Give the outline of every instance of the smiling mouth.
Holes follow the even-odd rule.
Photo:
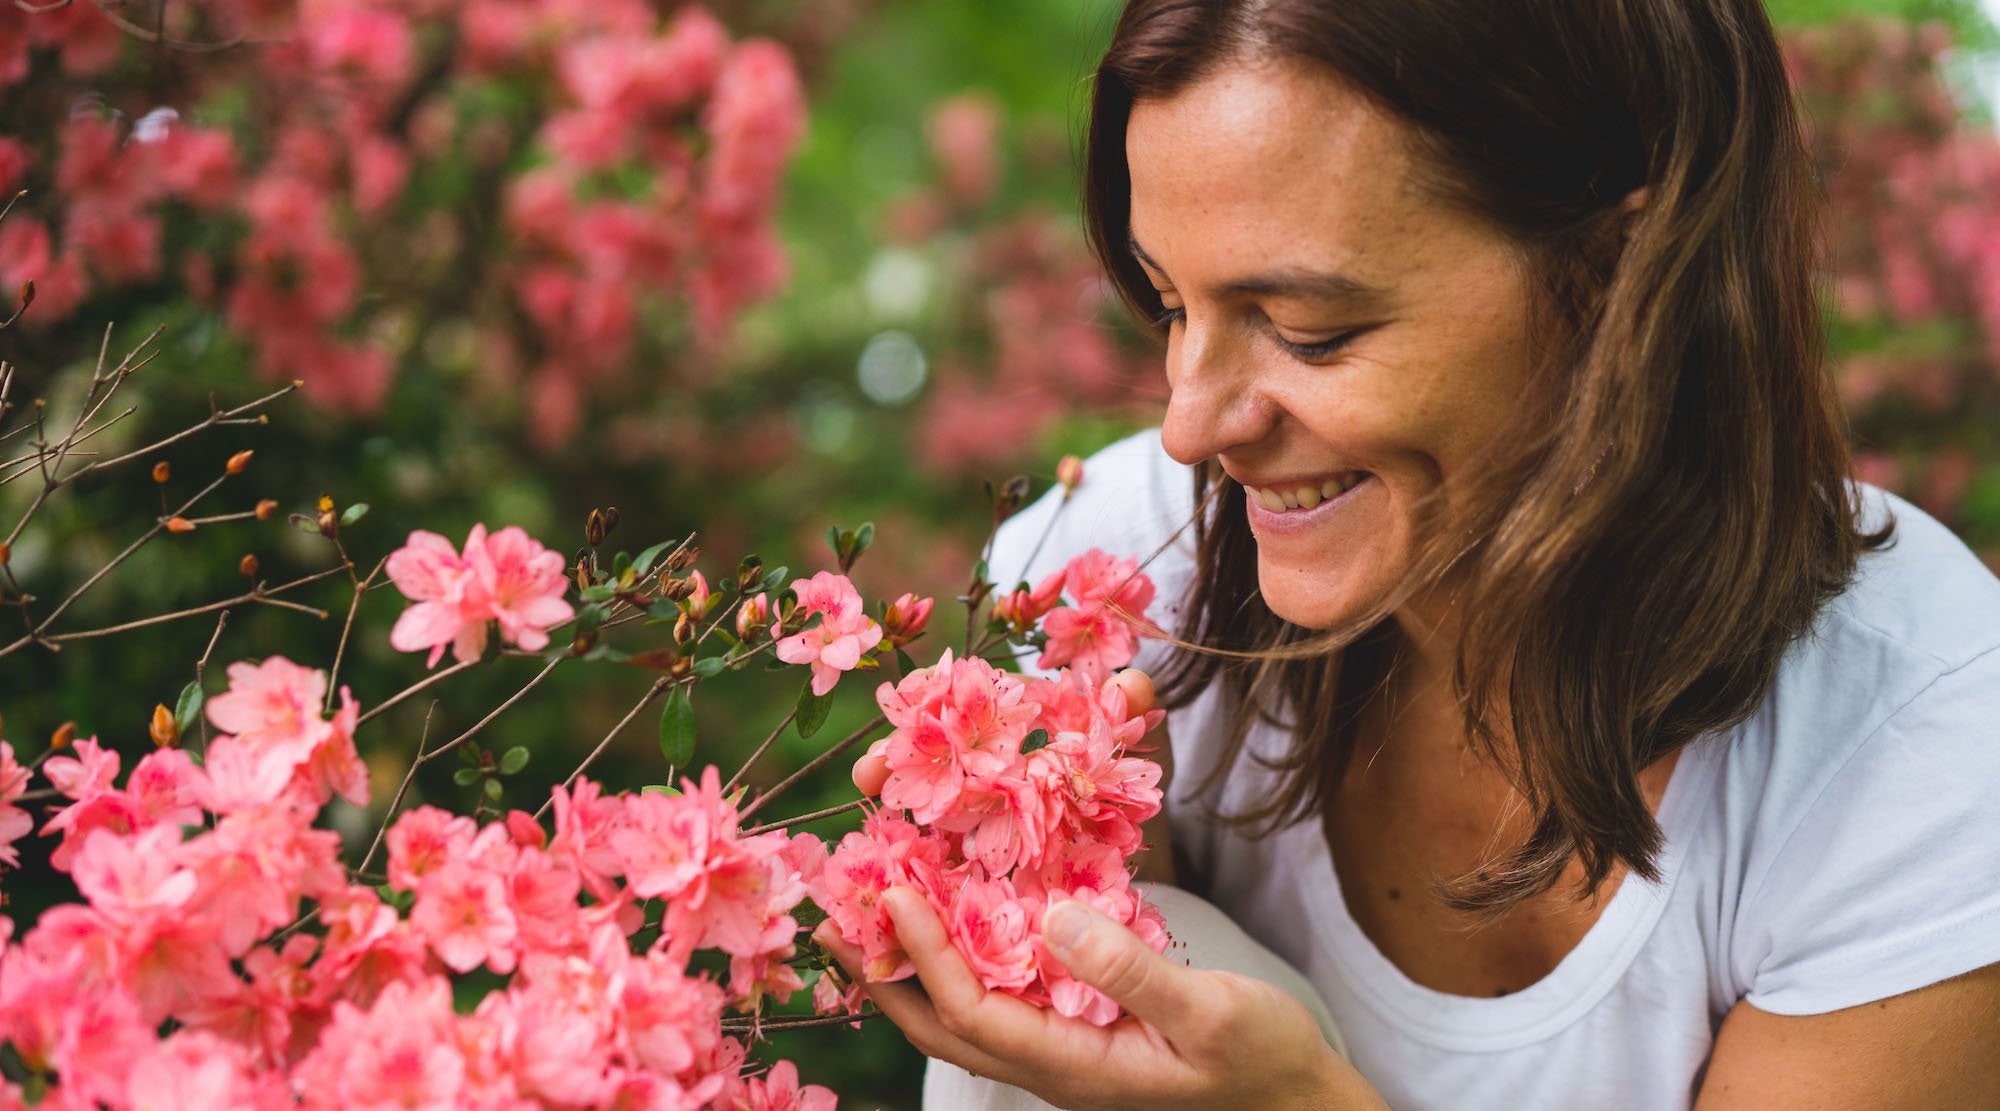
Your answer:
[[[1255,500],[1267,511],[1275,513],[1314,508],[1324,501],[1330,500],[1352,488],[1367,477],[1367,471],[1351,471],[1327,478],[1316,485],[1307,483],[1260,487],[1244,484],[1246,495]]]

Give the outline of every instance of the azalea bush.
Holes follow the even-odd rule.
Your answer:
[[[421,528],[363,573],[342,533],[366,515],[326,500],[291,523],[322,542],[352,601],[326,671],[277,655],[228,664],[218,691],[195,660],[196,679],[153,712],[142,756],[67,722],[34,752],[0,738],[0,866],[18,867],[20,843],[39,833],[74,892],[29,921],[0,916],[0,1100],[57,1107],[282,1106],[828,1108],[834,1097],[787,1062],[753,1058],[753,1043],[776,1029],[853,1023],[872,1013],[801,931],[828,913],[889,977],[908,975],[879,898],[891,885],[913,886],[934,901],[959,949],[990,984],[1100,1024],[1119,1017],[1114,1003],[1066,975],[1039,939],[1040,913],[1052,900],[1082,898],[1165,946],[1165,928],[1132,887],[1128,864],[1160,803],[1159,768],[1134,753],[1158,714],[1132,715],[1110,674],[1133,658],[1153,589],[1134,562],[1091,551],[1042,583],[999,590],[976,575],[964,599],[974,636],[923,668],[908,653],[928,631],[935,602],[911,594],[870,608],[847,575],[873,541],[872,527],[830,531],[834,568],[797,578],[748,556],[726,574],[705,575],[693,536],[631,552],[599,550],[615,521],[595,510],[574,561],[514,527],[474,527],[461,543]],[[658,676],[616,725],[546,789],[536,810],[505,807],[503,782],[525,776],[530,749],[482,747],[487,728],[560,666],[643,665]],[[454,676],[512,655],[541,660],[540,670],[508,699],[449,740],[423,737],[385,805],[363,756],[370,721]],[[758,666],[806,669],[796,703],[730,777],[697,762],[693,701],[706,683]],[[13,472],[40,480],[39,510],[84,472],[170,483],[141,453],[77,461],[136,355],[106,369],[66,435],[29,422]],[[891,674],[874,696],[882,713],[773,786],[751,792],[743,775],[787,729],[811,738],[824,724],[842,679],[869,670]],[[387,642],[424,659],[424,676],[367,704],[336,674],[354,639],[381,635],[355,620],[363,596],[380,588],[405,599]],[[787,820],[766,810],[805,775],[872,740],[865,757],[887,771],[879,802],[866,797]],[[589,773],[614,738],[654,706],[663,774],[643,790],[609,791]],[[192,499],[170,507],[130,550],[273,513],[199,513],[194,506],[251,467],[240,452]],[[32,625],[13,653],[60,653],[65,635],[116,636],[123,628],[68,631],[10,571],[5,596]],[[455,754],[467,806],[408,802],[420,768]],[[127,623],[133,630],[272,603],[261,582],[249,594]],[[860,809],[868,822],[834,849],[794,826]],[[378,816],[373,834],[349,843],[325,819],[336,800]],[[1034,647],[1048,676],[1026,680],[992,664]],[[811,979],[819,1018],[779,1011]],[[189,438],[242,415],[239,406],[190,425]],[[995,523],[1022,498],[1013,485],[999,494]],[[85,576],[82,590],[120,569],[123,557]]]

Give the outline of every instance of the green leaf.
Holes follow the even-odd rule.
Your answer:
[[[703,678],[711,678],[720,673],[724,670],[724,660],[720,655],[697,659],[691,668],[695,674]]]
[[[676,768],[685,766],[693,757],[696,739],[695,717],[690,698],[684,688],[676,687],[668,695],[659,723],[659,741],[661,753],[670,766]]]
[[[292,526],[301,532],[311,535],[320,535],[320,530],[316,520],[310,516],[298,513],[289,514],[288,519]]]
[[[608,601],[616,595],[618,589],[616,584],[607,582],[586,587],[579,591],[579,600],[589,603]]]
[[[618,551],[613,558],[613,577],[620,579],[624,577],[627,571],[632,569],[633,562],[629,554],[623,551]]]
[[[598,629],[611,613],[609,607],[601,603],[594,603],[584,607],[576,616],[576,633],[581,634]]]
[[[802,688],[796,707],[796,725],[800,738],[809,738],[821,728],[827,719],[832,703],[831,692],[823,696],[814,696],[810,681]]]
[[[343,512],[340,518],[340,523],[343,527],[353,525],[361,519],[369,512],[371,507],[368,503],[354,503]]]
[[[612,662],[624,662],[630,658],[630,653],[613,647],[609,645],[600,643],[592,647],[582,658],[587,661]]]
[[[199,683],[191,680],[183,689],[178,698],[175,713],[175,721],[179,733],[184,736],[188,735],[198,722],[205,699],[205,695]]]
[[[485,781],[484,793],[489,800],[497,801],[502,797],[503,789],[500,780],[496,778],[490,778]]]
[[[504,775],[513,775],[518,773],[528,764],[530,756],[529,750],[522,746],[513,746],[502,757],[499,764],[500,770]]]
[[[868,549],[872,544],[875,534],[875,527],[872,522],[863,522],[854,532],[852,557],[857,557]]]
[[[648,573],[660,555],[675,545],[675,541],[665,541],[646,548],[636,557],[631,562],[631,567],[635,574],[642,576]]]
[[[896,648],[896,657],[901,670],[905,675],[917,670],[917,664],[902,648]]]
[[[671,796],[679,796],[682,792],[673,786],[661,784],[655,784],[642,787],[642,793],[661,794]]]
[[[678,621],[683,612],[680,608],[678,603],[668,599],[661,599],[651,604],[647,609],[649,617],[648,624],[654,624]]]
[[[478,781],[481,777],[481,770],[475,767],[463,767],[454,772],[453,781],[460,786],[468,786]]]
[[[1049,735],[1046,729],[1038,728],[1029,733],[1023,742],[1021,749],[1022,754],[1030,753],[1047,746],[1049,742]]]
[[[837,524],[828,527],[824,535],[831,549],[838,559],[845,556],[844,543],[846,536]]]
[[[781,565],[767,573],[762,584],[761,589],[766,592],[775,593],[787,586],[786,580],[789,574],[789,568]]]

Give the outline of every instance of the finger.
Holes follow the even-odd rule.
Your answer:
[[[948,1061],[976,1074],[998,1079],[1012,1073],[1006,1064],[949,1031],[937,1015],[934,1005],[915,982],[880,983],[867,980],[862,975],[866,962],[860,949],[844,941],[833,922],[824,922],[813,934],[814,940],[829,950],[875,1005],[919,1051],[930,1057]]]
[[[1157,697],[1154,685],[1148,673],[1136,668],[1127,668],[1115,674],[1111,681],[1122,689],[1126,696],[1129,716],[1136,717],[1156,708]]]
[[[922,984],[945,1027],[980,1049],[1027,1067],[1054,1063],[1050,1051],[1074,1048],[1075,1038],[1051,1039],[1049,1028],[1049,1012],[1002,992],[988,991],[951,943],[942,923],[923,895],[907,888],[892,888],[882,899]]]
[[[1075,899],[1054,901],[1043,914],[1044,942],[1074,978],[1097,988],[1134,1015],[1159,1029],[1170,1041],[1188,1018],[1202,1013],[1200,973],[1169,961],[1127,928]]]
[[[859,758],[854,765],[851,774],[854,783],[864,796],[873,797],[879,796],[890,773],[886,757],[871,750]]]

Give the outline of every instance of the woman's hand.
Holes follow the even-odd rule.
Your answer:
[[[885,904],[922,983],[859,983],[921,1052],[1024,1090],[1064,1108],[1376,1108],[1386,1106],[1353,1069],[1327,1046],[1307,1010],[1280,989],[1249,977],[1189,968],[1155,952],[1128,929],[1073,900],[1052,904],[1043,922],[1046,943],[1074,976],[1104,992],[1131,1013],[1101,1028],[984,988],[947,939],[944,927],[919,893],[898,888],[885,894]],[[829,921],[814,934],[858,980],[863,963],[859,950],[844,943]]]

